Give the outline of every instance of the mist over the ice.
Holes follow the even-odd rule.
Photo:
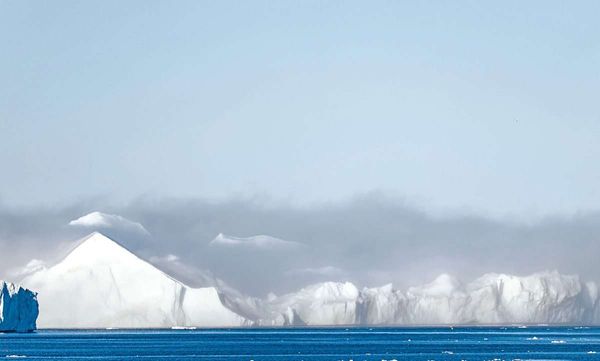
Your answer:
[[[263,296],[269,292],[284,293],[318,281],[351,281],[360,286],[376,286],[392,282],[397,288],[428,282],[441,273],[449,273],[467,282],[487,272],[526,274],[543,270],[557,270],[562,273],[579,275],[585,280],[600,280],[600,267],[595,259],[600,250],[600,213],[592,212],[562,215],[526,221],[488,218],[458,211],[434,214],[409,203],[378,193],[359,196],[345,202],[316,204],[301,207],[246,198],[215,201],[196,199],[141,198],[128,204],[117,206],[93,200],[60,208],[20,209],[0,207],[0,247],[11,252],[0,252],[0,278],[14,276],[30,260],[42,260],[50,264],[63,256],[76,240],[98,229],[163,268],[177,274],[191,284],[203,282],[201,276],[208,271],[241,291],[252,295]],[[98,223],[71,222],[93,211],[103,212],[107,218]]]

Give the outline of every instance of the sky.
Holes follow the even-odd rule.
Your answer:
[[[596,209],[599,202],[600,115],[596,94],[600,93],[600,27],[596,18],[600,5],[596,2],[399,2],[308,1],[304,2],[264,2],[144,1],[60,2],[0,1],[0,146],[0,200],[10,206],[64,205],[89,197],[104,197],[123,203],[144,195],[221,199],[237,195],[260,195],[297,204],[343,200],[373,190],[384,191],[434,209],[465,209],[493,214],[526,216]]]
[[[69,222],[91,211],[101,211],[142,224],[149,233],[143,236],[109,229],[113,236],[148,257],[168,257],[169,253],[197,268],[208,269],[248,292],[267,292],[262,286],[280,290],[321,277],[347,278],[364,283],[405,282],[407,277],[426,278],[442,270],[470,276],[476,272],[532,272],[550,267],[600,280],[600,270],[583,250],[595,253],[599,226],[600,92],[600,3],[593,1],[468,1],[456,2],[434,1],[305,1],[301,2],[155,1],[44,2],[0,0],[0,244],[15,251],[0,258],[9,267],[32,258],[49,257],[61,242],[72,241],[91,229],[74,229]],[[308,245],[294,254],[216,249],[208,244],[220,232],[241,238],[261,234]],[[276,272],[249,281],[243,274],[258,273],[265,262],[271,262]],[[297,261],[283,263],[300,252]]]

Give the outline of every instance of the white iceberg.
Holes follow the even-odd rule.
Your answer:
[[[599,292],[596,283],[581,281],[577,276],[563,275],[556,272],[544,272],[523,276],[489,273],[469,283],[463,283],[444,273],[430,283],[402,290],[394,289],[391,284],[380,287],[360,289],[350,282],[324,282],[304,287],[298,291],[279,296],[271,294],[264,300],[243,295],[216,278],[211,282],[198,282],[202,287],[195,288],[175,279],[100,233],[94,233],[84,239],[59,263],[51,267],[30,267],[33,271],[21,281],[24,285],[39,292],[40,314],[38,322],[39,327],[74,328],[219,327],[297,325],[408,325],[433,324],[600,324]],[[174,257],[167,257],[168,264],[178,264],[179,260]],[[196,278],[211,278],[195,272]],[[234,239],[233,244],[248,242]],[[228,242],[223,235],[219,242]]]
[[[356,311],[357,301],[359,297],[359,291],[356,286],[349,282],[342,283],[334,282],[325,282],[306,287],[295,293],[289,294],[274,298],[269,302],[271,307],[284,317],[285,323],[298,325],[302,324],[315,325],[336,325],[353,324],[356,320]]]
[[[194,326],[207,327],[244,326],[252,324],[250,320],[228,307],[226,297],[214,287],[193,288],[179,282],[102,234],[95,232],[85,238],[59,263],[49,268],[40,270],[23,279],[23,284],[39,291],[40,314],[38,325],[44,328],[105,328],[112,327],[121,328]]]
[[[467,284],[463,284],[451,276],[442,275],[429,284],[410,288],[404,292],[393,289],[391,284],[377,288],[365,288],[360,291],[351,283],[328,282],[312,285],[294,293],[272,298],[268,303],[282,314],[296,313],[307,325],[347,325],[351,324],[372,325],[494,324],[526,324],[530,323],[567,324],[598,324],[600,320],[598,289],[594,282],[583,283],[577,276],[562,275],[557,272],[542,272],[523,277],[500,274],[487,274]]]

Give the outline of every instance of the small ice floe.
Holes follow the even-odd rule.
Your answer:
[[[22,355],[6,355],[5,358],[25,358],[28,356]]]
[[[195,330],[198,328],[194,326],[174,326],[170,328],[173,330]]]
[[[539,338],[535,336],[531,337],[528,337],[527,340],[533,340],[531,341],[539,340]]]
[[[588,351],[587,354],[596,354],[596,351]]]
[[[564,344],[567,342],[564,340],[552,340],[551,343],[554,344]]]
[[[451,351],[443,351],[442,354],[447,354],[452,355],[455,353]]]

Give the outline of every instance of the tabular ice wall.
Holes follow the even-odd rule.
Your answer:
[[[0,332],[29,332],[36,329],[36,321],[39,313],[36,293],[17,285],[8,282],[0,281]]]
[[[328,282],[313,285],[296,292],[272,299],[270,306],[282,313],[293,311],[297,315],[296,320],[312,325],[338,325],[342,324],[377,325],[500,324],[522,323],[577,324],[600,324],[600,294],[594,282],[583,282],[576,276],[562,275],[557,272],[541,272],[523,277],[501,274],[487,274],[465,285],[448,275],[442,275],[431,283],[402,291],[393,289],[391,284],[377,288],[366,288],[361,291],[350,283]]]

